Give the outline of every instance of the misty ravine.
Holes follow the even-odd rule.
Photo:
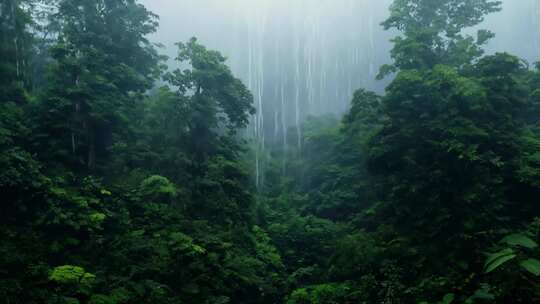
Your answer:
[[[0,0],[0,303],[13,304],[380,304],[540,303],[540,1],[533,0]]]

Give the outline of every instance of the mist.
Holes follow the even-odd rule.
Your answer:
[[[354,90],[362,88],[382,93],[391,77],[381,80],[375,80],[380,67],[390,62],[391,39],[399,33],[384,30],[380,23],[389,15],[390,0],[295,0],[235,0],[231,1],[211,0],[143,0],[143,4],[160,17],[160,28],[150,39],[164,46],[163,52],[170,58],[169,65],[173,67],[176,54],[175,43],[195,37],[208,47],[219,51],[228,58],[228,64],[236,76],[241,78],[253,94],[257,112],[252,118],[246,135],[254,140],[257,185],[264,182],[268,145],[280,145],[285,150],[291,145],[301,149],[302,124],[307,117],[331,114],[339,117],[348,110]],[[540,27],[540,1],[534,0],[513,1],[507,0],[503,2],[502,11],[488,16],[484,23],[471,30],[489,29],[497,35],[486,47],[486,53],[510,52],[532,63],[540,58],[540,31],[531,31]]]
[[[540,303],[540,0],[0,0],[0,303],[15,304],[433,304],[483,304]]]
[[[268,140],[280,140],[289,126],[298,126],[308,115],[343,114],[348,108],[353,92],[360,87],[382,93],[389,80],[375,81],[380,66],[390,62],[390,40],[396,33],[384,30],[380,24],[388,15],[391,0],[295,0],[234,0],[230,1],[212,0],[142,0],[142,4],[160,17],[160,26],[156,34],[151,36],[152,41],[165,45],[162,51],[172,59],[177,55],[174,43],[196,37],[205,45],[224,54],[235,75],[241,78],[253,93],[258,113],[254,118],[253,131]],[[478,27],[492,30],[497,36],[487,46],[487,53],[510,52],[532,63],[540,59],[540,31],[534,30],[540,28],[540,0],[504,0],[502,11],[491,15]]]

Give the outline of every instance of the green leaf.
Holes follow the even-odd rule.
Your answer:
[[[500,241],[502,242],[512,246],[520,246],[531,249],[538,247],[538,244],[534,241],[525,235],[523,234],[512,234],[508,236],[507,236]]]
[[[520,265],[525,269],[536,276],[540,276],[540,261],[536,259],[531,258],[521,262]]]
[[[49,276],[49,280],[62,284],[78,283],[85,274],[85,270],[81,267],[69,265],[65,265],[63,266],[55,267]]]
[[[505,249],[497,253],[495,253],[489,256],[486,262],[484,267],[485,269],[485,273],[489,273],[496,269],[505,263],[516,257],[516,256],[511,249]]]
[[[100,190],[100,192],[102,195],[111,196],[112,194],[111,192],[105,189],[101,189],[103,190]]]
[[[100,224],[106,219],[106,215],[102,213],[94,213],[89,216],[91,222],[96,224]]]
[[[476,300],[483,300],[487,301],[489,300],[494,301],[495,297],[490,291],[489,285],[484,284],[480,289],[476,290],[476,291],[473,296],[469,297],[465,302],[465,304],[472,304],[476,303]]]
[[[442,301],[442,304],[449,304],[453,303],[454,299],[455,299],[455,295],[452,293],[450,293],[445,295]]]
[[[61,297],[62,301],[61,303],[70,304],[78,304],[80,303],[78,299],[70,297]]]
[[[494,261],[499,258],[504,256],[513,254],[514,252],[512,249],[508,248],[505,249],[500,251],[496,253],[491,254],[488,256],[486,261],[484,267],[485,268]]]

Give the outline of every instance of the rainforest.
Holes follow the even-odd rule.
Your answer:
[[[540,0],[0,0],[0,303],[11,304],[429,304],[540,303]]]

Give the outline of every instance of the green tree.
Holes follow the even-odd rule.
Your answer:
[[[442,280],[473,292],[478,286],[467,286],[467,280],[458,278],[481,267],[470,252],[479,253],[495,239],[500,238],[501,228],[511,226],[517,228],[538,212],[537,207],[529,202],[539,200],[538,192],[532,183],[538,171],[532,151],[537,141],[530,132],[527,116],[535,108],[527,82],[529,72],[521,60],[508,54],[483,55],[481,47],[492,35],[487,32],[479,32],[477,39],[462,35],[463,30],[482,21],[485,14],[499,10],[500,1],[395,1],[391,9],[391,16],[383,23],[386,28],[398,28],[404,35],[395,39],[392,54],[395,64],[383,68],[381,72],[395,71],[397,75],[388,87],[382,101],[381,114],[383,118],[381,128],[369,141],[368,169],[374,176],[383,201],[378,207],[375,215],[379,222],[388,224],[400,236],[395,240],[410,252],[401,254],[417,266],[407,270],[407,277],[417,277],[420,287],[417,292],[429,285],[425,271],[432,274],[431,282],[443,271]],[[444,290],[431,289],[426,297],[438,298],[444,296]],[[459,272],[450,265],[461,265]],[[414,272],[425,273],[419,278]]]
[[[30,87],[31,83],[31,68],[29,65],[33,50],[33,36],[30,31],[33,25],[33,21],[29,11],[30,0],[2,0],[0,3],[0,81],[2,84],[0,87],[0,101],[4,102],[8,101],[20,103],[25,102],[24,89]]]
[[[150,88],[158,72],[157,57],[155,50],[145,37],[156,30],[156,17],[133,0],[114,1],[66,0],[58,2],[58,11],[52,17],[59,32],[57,42],[52,49],[52,56],[55,61],[51,68],[48,87],[44,95],[38,123],[40,127],[37,133],[40,149],[48,152],[42,154],[49,160],[64,162],[71,167],[93,171],[97,165],[103,165],[108,158],[108,150],[123,133],[129,132],[128,122],[141,99],[141,95]]]
[[[235,136],[237,129],[247,127],[249,115],[254,113],[253,98],[251,94],[241,81],[233,76],[229,68],[225,63],[225,58],[219,52],[208,50],[193,38],[187,43],[178,43],[179,50],[177,59],[178,63],[186,63],[191,66],[191,70],[183,70],[177,69],[165,77],[170,84],[178,88],[177,95],[177,106],[183,115],[184,144],[188,149],[188,153],[198,161],[202,162],[210,157],[218,154],[232,157],[238,149],[235,145]]]
[[[464,34],[463,30],[481,23],[484,19],[484,15],[501,10],[501,1],[491,0],[470,1],[466,0],[395,0],[391,6],[390,11],[390,17],[382,23],[385,29],[396,29],[402,32],[404,36],[399,36],[393,39],[394,46],[391,51],[391,57],[395,60],[393,64],[383,66],[379,76],[381,78],[392,72],[409,69],[429,69],[438,64],[445,64],[457,67],[465,67],[483,54],[482,46],[493,37],[493,33],[485,30],[479,30],[476,37]]]

